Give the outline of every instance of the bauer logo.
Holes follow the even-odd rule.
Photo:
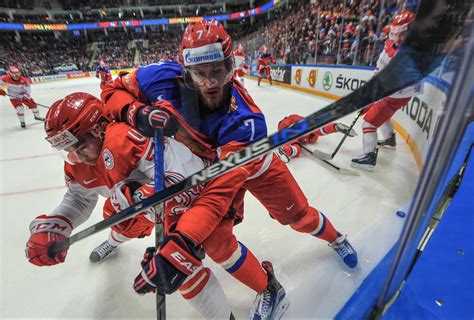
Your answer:
[[[112,154],[109,149],[104,149],[103,153],[102,155],[105,166],[107,170],[112,170],[114,167],[114,158]]]
[[[331,89],[333,81],[332,73],[328,71],[328,72],[325,73],[322,79],[322,81],[323,89],[327,91]]]
[[[215,62],[224,60],[224,53],[223,55],[222,47],[220,43],[211,44],[196,48],[184,49],[183,54],[185,66],[190,66],[204,63]]]

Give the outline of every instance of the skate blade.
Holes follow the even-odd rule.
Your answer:
[[[389,150],[396,150],[396,146],[379,145],[378,145],[376,146],[379,148],[381,148]]]
[[[352,162],[351,161],[351,166],[355,168],[365,170],[363,171],[373,172],[375,166],[371,165],[362,165]]]
[[[272,319],[281,319],[288,309],[290,304],[290,302],[289,297],[288,299],[285,293],[285,296],[278,306],[278,308],[274,314],[274,318],[273,316]]]

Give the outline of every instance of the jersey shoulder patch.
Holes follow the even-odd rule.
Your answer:
[[[102,150],[107,150],[107,152],[103,154],[106,159],[104,157],[105,165],[112,169],[112,167],[116,167],[120,172],[124,173],[134,169],[136,166],[138,161],[149,153],[152,144],[150,138],[143,136],[138,130],[131,128],[127,123],[112,123],[107,128],[106,133],[106,137],[103,144]],[[113,158],[113,164],[109,161],[105,160]]]

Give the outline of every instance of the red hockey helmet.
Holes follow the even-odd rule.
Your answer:
[[[233,69],[233,53],[232,40],[228,33],[224,30],[222,24],[215,20],[210,21],[201,21],[188,25],[184,33],[180,46],[179,59],[179,63],[183,65],[186,73],[190,75],[192,82],[185,74],[185,80],[187,84],[191,84],[192,88],[199,87],[217,88],[226,84],[232,79]]]
[[[44,127],[47,135],[46,140],[51,144],[52,148],[59,152],[64,159],[70,163],[75,163],[75,157],[71,156],[69,151],[81,143],[88,132],[97,138],[105,130],[105,126],[111,121],[111,119],[102,101],[87,93],[77,92],[69,95],[64,98],[53,103],[46,115]]]
[[[402,32],[404,32],[408,30],[408,26],[414,21],[415,16],[412,12],[408,11],[403,11],[395,16],[391,24],[390,31],[393,34],[398,34]]]
[[[203,20],[195,23],[189,24],[186,29],[181,40],[179,56],[179,63],[185,66],[189,66],[212,62],[222,61],[232,55],[232,40],[228,33],[224,29],[221,23],[216,20],[208,21]]]
[[[8,75],[10,75],[14,80],[18,80],[20,78],[21,74],[21,73],[18,67],[14,66],[10,66],[7,71]]]

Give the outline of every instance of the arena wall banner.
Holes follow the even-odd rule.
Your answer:
[[[53,75],[43,76],[31,77],[32,83],[39,83],[43,82],[61,80],[65,80],[67,79],[67,75],[63,74],[58,74],[60,75]]]
[[[291,84],[291,68],[290,66],[286,66],[272,65],[270,71],[273,82],[274,81],[287,84]]]
[[[337,98],[333,96],[344,96],[366,83],[372,76],[373,72],[373,68],[361,67],[354,68],[350,67],[323,67],[319,66],[292,66],[291,71],[291,84],[297,87],[316,91],[322,95],[331,98]]]
[[[69,79],[82,78],[89,77],[91,76],[90,72],[71,72],[66,74],[68,80]]]
[[[250,67],[249,71],[249,75],[253,77],[258,77],[258,72],[256,68],[256,64],[249,64]]]
[[[432,138],[443,106],[446,100],[451,80],[444,75],[442,79],[431,76],[424,79],[422,93],[412,98],[407,105],[397,112],[392,120],[396,130],[409,146],[419,169],[421,171]],[[293,89],[310,93],[334,100],[346,95],[361,86],[373,76],[373,68],[344,66],[334,66],[328,67],[317,65],[313,66],[301,65],[291,65],[291,74],[290,85],[279,81],[277,84]],[[259,76],[252,65],[250,76]],[[287,70],[288,66],[281,65],[277,67]]]
[[[428,150],[430,144],[437,126],[438,119],[442,112],[443,106],[446,102],[449,83],[434,77],[428,77],[423,83],[423,93],[414,97],[400,110],[395,114],[392,121],[396,130],[405,140],[411,149],[413,153],[418,166],[420,170],[426,157]]]

